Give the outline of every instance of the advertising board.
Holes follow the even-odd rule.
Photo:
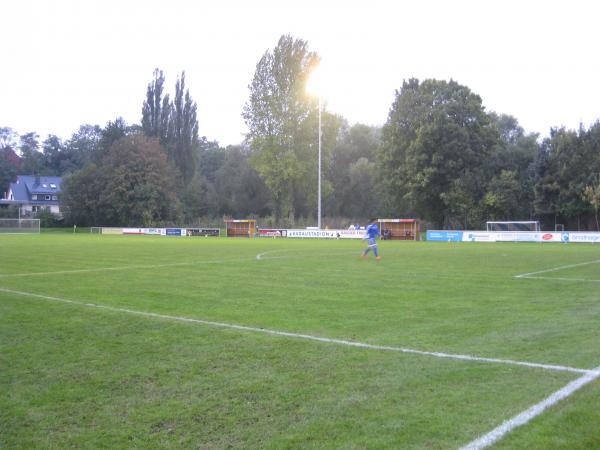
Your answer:
[[[258,232],[258,237],[287,237],[287,230],[285,229],[259,229]]]
[[[133,234],[140,235],[145,234],[143,229],[141,228],[123,228],[122,234]]]
[[[338,237],[336,231],[339,232],[339,230],[329,230],[307,229],[287,229],[287,238],[327,238],[334,239]]]
[[[286,231],[289,238],[315,238],[338,239],[362,239],[365,234],[365,230],[346,230],[334,229],[330,230],[328,229],[324,230],[314,229],[289,229],[284,231]]]
[[[564,235],[568,235],[563,237],[564,242],[590,243],[600,243],[600,233],[596,232],[597,233],[591,232],[571,232],[567,233],[561,233]]]
[[[463,232],[463,241],[470,242],[495,242],[496,238],[496,233],[482,232],[468,231]]]
[[[463,231],[455,231],[433,230],[427,230],[426,237],[427,241],[446,241],[459,242],[463,240]]]
[[[123,234],[123,228],[109,227],[103,227],[102,230],[102,234],[111,235],[119,235]]]
[[[217,237],[221,234],[219,228],[188,228],[186,229],[185,230],[185,235],[188,236],[197,236],[206,237],[210,236],[213,237]]]
[[[339,238],[346,239],[362,239],[365,237],[366,231],[364,230],[337,230],[338,235],[339,233]]]
[[[541,233],[517,232],[496,232],[494,240],[497,242],[541,242]]]
[[[562,242],[593,243],[600,243],[600,233],[594,232],[496,232],[429,230],[427,236],[427,241],[454,241],[475,242],[554,242],[558,243]]]

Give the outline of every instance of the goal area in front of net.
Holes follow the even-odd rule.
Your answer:
[[[540,225],[539,221],[487,221],[486,224],[486,230],[493,232],[540,232]]]
[[[13,234],[24,234],[31,233],[40,234],[40,219],[8,219],[2,218],[0,221],[0,233]]]

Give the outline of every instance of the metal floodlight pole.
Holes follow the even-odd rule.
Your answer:
[[[322,112],[321,97],[319,94],[318,99],[318,213],[318,229],[321,229],[321,218],[322,214],[321,205],[321,157],[322,135]]]

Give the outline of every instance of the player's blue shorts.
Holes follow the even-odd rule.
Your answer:
[[[377,246],[376,239],[374,238],[368,238],[368,246],[371,247]]]

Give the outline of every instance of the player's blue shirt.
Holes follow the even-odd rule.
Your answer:
[[[369,240],[375,240],[376,237],[381,235],[380,234],[378,227],[379,226],[375,223],[373,223],[368,226],[366,230],[366,234]]]

